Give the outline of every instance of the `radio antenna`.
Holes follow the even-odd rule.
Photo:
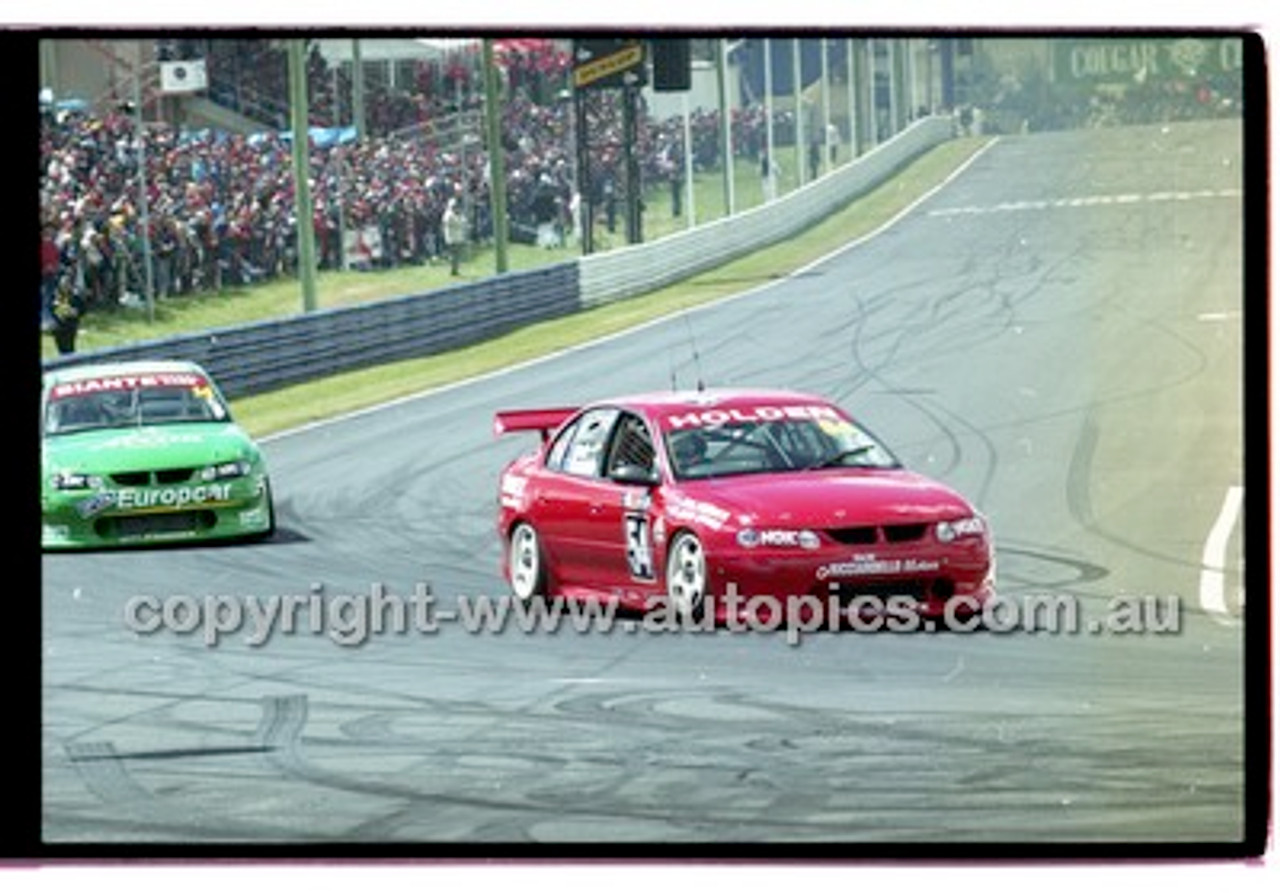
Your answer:
[[[705,388],[698,349],[696,339],[692,325],[686,312],[682,312],[688,334],[691,352],[696,374],[696,389],[699,393],[703,392]]]

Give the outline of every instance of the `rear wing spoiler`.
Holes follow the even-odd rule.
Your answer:
[[[503,411],[495,413],[493,426],[495,436],[513,432],[539,430],[542,441],[546,442],[552,432],[579,410],[575,407]]]

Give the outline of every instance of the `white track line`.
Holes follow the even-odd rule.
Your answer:
[[[930,216],[942,217],[1075,208],[1106,206],[1123,206],[1141,203],[1184,202],[1209,199],[1239,199],[1243,193],[1241,189],[1224,189],[1138,194],[1134,193],[1105,195],[1091,195],[1053,199],[1013,201],[987,206],[970,206],[938,209],[930,212]]]
[[[707,310],[781,284],[873,239],[893,227],[961,175],[980,157],[1000,140],[996,137],[981,147],[939,183],[874,230],[816,259],[781,278],[772,280],[750,289],[691,307],[683,308],[623,330],[586,341],[525,361],[438,386],[349,412],[313,421],[258,438],[261,443],[312,430],[318,427],[351,419],[404,403],[527,369],[541,363],[618,339],[667,322],[682,315]]]
[[[1243,486],[1230,486],[1227,491],[1221,510],[1211,529],[1204,548],[1200,578],[1200,604],[1215,619],[1232,617],[1225,600],[1224,585],[1224,569],[1228,540],[1240,514],[1243,497]]]

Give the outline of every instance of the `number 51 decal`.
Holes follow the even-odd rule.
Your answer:
[[[652,537],[648,520],[644,514],[626,514],[624,520],[627,559],[631,577],[642,580],[654,580]]]

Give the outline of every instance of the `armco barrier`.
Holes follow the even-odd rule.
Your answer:
[[[376,364],[424,356],[488,339],[526,324],[571,313],[579,308],[576,262],[572,261],[528,271],[510,273],[426,293],[325,310],[280,319],[220,328],[46,360],[44,369],[74,364],[148,358],[183,359],[199,362],[212,374],[230,399]]]
[[[925,118],[862,157],[772,203],[654,241],[533,270],[505,274],[424,293],[135,343],[44,360],[45,370],[74,364],[148,358],[189,359],[206,366],[230,399],[376,364],[425,356],[485,340],[527,324],[569,314],[583,308],[641,294],[714,267],[802,231],[886,179],[908,161],[952,136],[950,118]]]

